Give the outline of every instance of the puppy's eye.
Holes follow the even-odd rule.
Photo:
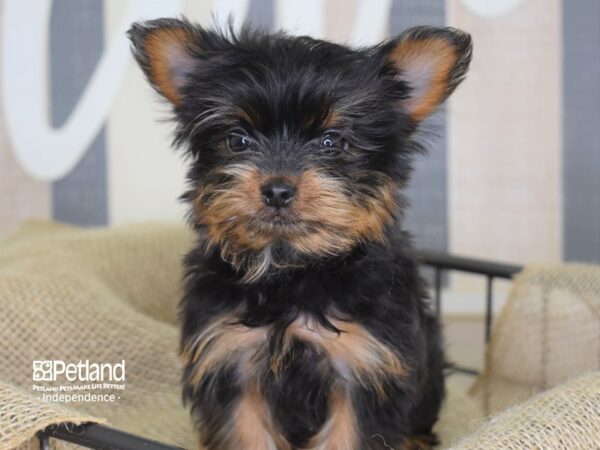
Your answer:
[[[234,152],[239,152],[247,150],[252,146],[252,141],[250,137],[245,134],[242,130],[237,130],[230,133],[227,138],[227,144],[230,150]]]
[[[327,132],[322,136],[321,141],[321,147],[325,149],[330,151],[341,150],[346,148],[346,142],[339,133],[335,132]]]

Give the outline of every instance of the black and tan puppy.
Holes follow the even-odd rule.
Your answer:
[[[186,292],[181,305],[184,398],[191,404],[202,444],[212,450],[349,450],[418,448],[435,442],[432,430],[444,393],[442,371],[443,359],[437,322],[430,313],[408,235],[401,229],[402,191],[410,174],[412,156],[421,149],[412,139],[419,125],[448,97],[466,75],[471,55],[470,36],[452,28],[416,27],[376,47],[356,50],[324,41],[246,28],[237,33],[208,30],[183,20],[163,19],[133,25],[130,31],[134,55],[153,87],[172,104],[177,126],[175,143],[184,148],[189,161],[189,190],[183,197],[191,206],[190,220],[199,240],[186,259]]]

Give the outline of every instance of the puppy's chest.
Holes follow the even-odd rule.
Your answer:
[[[187,340],[184,346],[184,361],[190,369],[188,382],[192,384],[200,383],[206,375],[224,368],[234,368],[243,379],[249,379],[265,374],[279,375],[294,365],[299,356],[297,350],[299,346],[309,349],[317,357],[311,363],[323,363],[339,377],[347,381],[378,388],[385,377],[406,375],[406,368],[401,356],[395,349],[378,339],[362,325],[356,322],[339,320],[329,317],[329,321],[338,331],[327,328],[309,315],[301,315],[286,325],[279,324],[251,327],[241,324],[235,315],[224,315],[213,320],[209,325]]]

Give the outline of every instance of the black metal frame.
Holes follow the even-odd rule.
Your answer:
[[[102,450],[183,450],[182,448],[168,445],[102,425],[93,423],[88,423],[80,425],[67,424],[49,426],[43,431],[38,433],[40,445],[40,450],[50,450],[49,439],[54,438],[90,448]]]
[[[485,344],[489,342],[493,317],[493,283],[496,278],[506,279],[510,280],[514,275],[522,270],[522,266],[487,261],[478,259],[464,257],[460,257],[438,252],[423,251],[421,254],[421,261],[424,266],[431,267],[434,271],[434,301],[437,317],[441,316],[442,300],[442,294],[443,272],[449,270],[468,273],[478,275],[486,276],[486,294],[485,311],[484,334]],[[452,364],[451,371],[464,373],[470,375],[478,375],[478,370],[454,364]]]
[[[510,279],[517,273],[522,270],[520,266],[498,263],[477,259],[453,256],[448,254],[425,251],[420,253],[422,265],[434,269],[434,302],[438,316],[441,314],[443,276],[444,272],[450,270],[486,276],[485,331],[485,343],[489,341],[493,315],[493,282],[495,278]],[[53,425],[38,433],[40,445],[40,450],[49,450],[49,438],[59,439],[90,448],[102,450],[181,450],[181,448],[164,444],[98,424],[92,423],[88,423],[80,425],[68,424]],[[453,365],[451,370],[472,375],[477,375],[478,371],[471,368]]]

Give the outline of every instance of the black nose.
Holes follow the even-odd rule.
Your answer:
[[[261,190],[264,203],[268,206],[279,208],[288,206],[291,202],[295,193],[295,188],[282,181],[273,181],[264,185]]]

